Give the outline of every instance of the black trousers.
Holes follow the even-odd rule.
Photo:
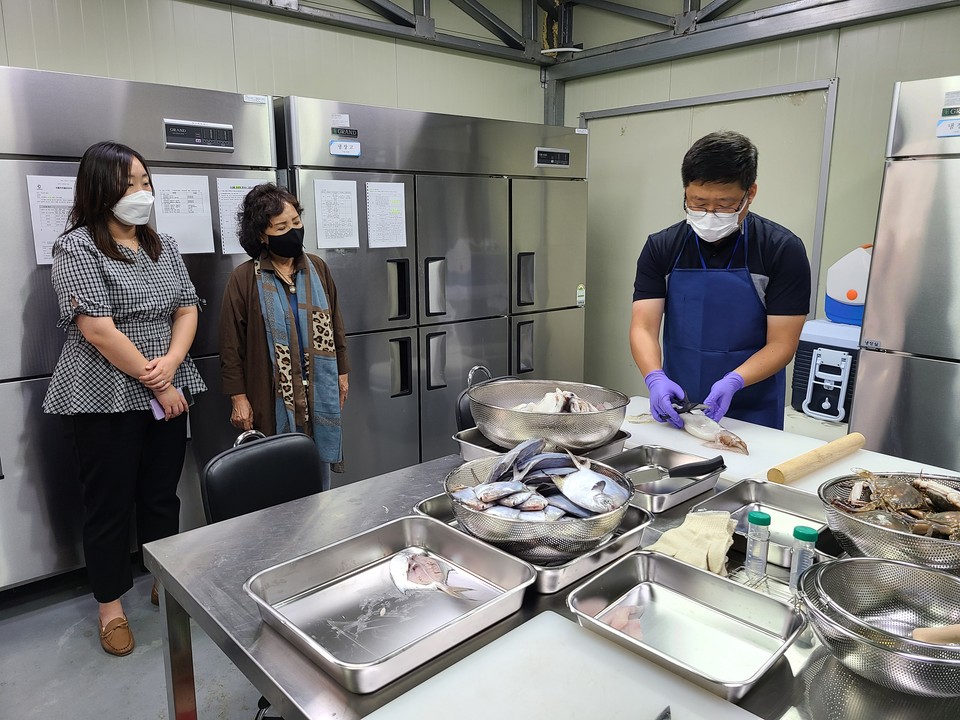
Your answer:
[[[78,465],[84,510],[83,543],[88,574],[94,596],[99,603],[111,602],[121,597],[133,585],[130,552],[130,524],[135,507],[137,536],[140,545],[178,533],[180,502],[176,493],[185,455],[186,439],[186,413],[170,421],[156,421],[148,410],[120,413],[69,415]]]

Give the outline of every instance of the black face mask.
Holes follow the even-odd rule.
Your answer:
[[[267,236],[268,240],[268,246],[269,251],[278,256],[288,258],[295,258],[300,256],[303,252],[304,229],[302,228],[292,228],[283,234],[274,236]]]

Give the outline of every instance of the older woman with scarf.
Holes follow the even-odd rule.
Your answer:
[[[340,412],[348,392],[348,365],[345,336],[336,288],[328,266],[320,258],[303,252],[302,209],[295,195],[271,183],[255,186],[247,195],[238,216],[240,244],[253,259],[235,268],[228,281],[223,301],[219,333],[223,392],[232,398],[231,422],[238,430],[258,430],[266,435],[300,431],[313,437],[323,464],[321,487],[329,490],[331,465],[337,471],[342,460],[341,425]]]

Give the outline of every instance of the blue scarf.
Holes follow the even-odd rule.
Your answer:
[[[259,260],[254,260],[261,310],[264,320],[268,348],[274,349],[271,355],[276,393],[275,417],[277,433],[294,432],[304,427],[308,418],[312,424],[312,435],[322,460],[328,464],[342,461],[342,447],[338,373],[332,317],[323,287],[315,267],[309,258],[305,258],[306,271],[296,273],[296,295],[298,318],[294,318],[286,294],[285,285],[275,273],[262,274]],[[304,341],[301,349],[294,323],[298,322]],[[297,417],[297,398],[306,412]],[[303,381],[304,371],[310,380],[306,385]]]

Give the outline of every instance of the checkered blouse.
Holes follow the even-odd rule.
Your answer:
[[[162,249],[158,262],[153,262],[144,250],[134,251],[120,245],[120,251],[134,259],[135,263],[126,263],[108,258],[99,251],[86,228],[80,228],[57,240],[53,248],[52,282],[58,297],[60,313],[59,327],[65,328],[67,337],[44,400],[44,411],[51,414],[110,413],[149,409],[153,393],[136,380],[113,366],[93,345],[86,341],[74,321],[77,315],[113,318],[115,324],[149,360],[167,353],[172,335],[172,315],[178,308],[197,305],[198,298],[173,238],[161,234]],[[173,382],[176,387],[187,386],[194,395],[207,389],[189,354],[177,370]]]

